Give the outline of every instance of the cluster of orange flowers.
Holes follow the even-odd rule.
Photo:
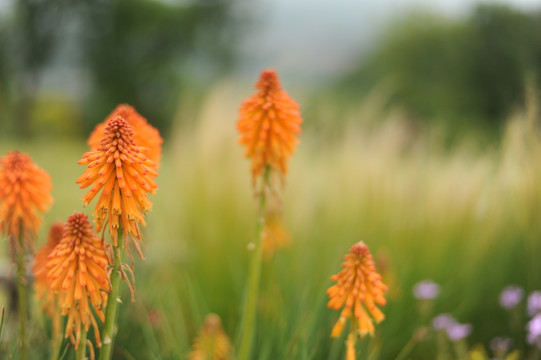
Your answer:
[[[281,89],[277,74],[274,70],[264,70],[256,86],[258,92],[245,101],[240,108],[240,118],[237,124],[240,135],[239,143],[246,147],[245,155],[251,159],[252,178],[254,183],[266,170],[275,170],[283,177],[287,172],[287,162],[295,148],[300,130],[301,119],[298,105]],[[344,306],[339,319],[332,330],[331,337],[339,337],[348,319],[353,315],[357,321],[352,326],[347,338],[346,358],[350,360],[355,358],[355,344],[357,333],[363,337],[374,332],[372,317],[377,324],[385,318],[376,305],[385,305],[384,294],[386,287],[381,280],[381,276],[376,272],[373,260],[368,248],[362,241],[352,246],[341,271],[330,278],[337,283],[328,289],[329,301],[327,306],[336,310]],[[265,224],[262,239],[264,252],[271,255],[275,250],[290,241],[285,230],[276,212],[265,213]],[[267,172],[263,181],[268,181]]]
[[[260,78],[256,85],[258,92],[245,101],[240,108],[240,117],[237,123],[237,127],[240,134],[239,143],[246,147],[245,156],[251,158],[252,162],[251,166],[252,178],[254,182],[266,167],[285,175],[288,169],[287,162],[294,150],[298,141],[297,137],[300,133],[300,125],[302,121],[299,111],[299,105],[281,88],[277,73],[273,70],[266,70],[261,73]]]
[[[144,154],[144,149],[136,144],[134,131],[126,120],[120,116],[108,119],[104,129],[104,135],[96,149],[86,153],[78,163],[89,167],[76,181],[83,188],[93,185],[83,199],[83,204],[88,205],[101,189],[101,194],[93,214],[99,233],[107,224],[115,246],[117,243],[118,231],[121,227],[124,234],[129,234],[139,254],[143,258],[140,243],[141,236],[138,224],[145,225],[144,214],[150,210],[152,205],[148,198],[147,193],[154,194],[157,188],[154,178],[158,175],[156,171],[156,164]],[[158,151],[154,148],[152,153]]]
[[[327,290],[329,297],[328,307],[337,310],[344,306],[339,318],[332,331],[331,336],[338,337],[342,331],[348,319],[353,315],[356,321],[353,325],[348,337],[348,359],[354,359],[354,352],[355,334],[358,330],[361,337],[374,332],[374,325],[369,313],[377,324],[385,318],[383,314],[376,305],[385,305],[386,301],[383,294],[388,289],[383,283],[380,275],[376,272],[373,259],[368,248],[362,241],[353,245],[345,257],[345,261],[342,265],[343,270],[330,278],[337,283]]]
[[[28,155],[15,151],[11,151],[0,160],[1,165],[0,170],[0,228],[2,232],[10,237],[12,253],[18,251],[19,246],[23,245],[32,251],[34,245],[31,240],[37,233],[41,220],[38,211],[45,212],[52,203],[50,192],[52,188],[49,175],[35,164]],[[21,245],[17,240],[21,234],[25,241]]]
[[[131,106],[119,105],[102,124],[98,125],[88,141],[92,151],[84,154],[79,163],[89,167],[76,181],[83,188],[92,186],[82,201],[86,205],[101,191],[94,215],[97,231],[108,229],[116,247],[119,230],[130,235],[139,253],[143,258],[140,245],[141,236],[139,225],[145,225],[144,214],[151,209],[152,204],[148,199],[148,193],[154,194],[157,188],[155,180],[163,141],[158,132]],[[74,212],[68,219],[66,224],[56,223],[51,226],[47,242],[37,253],[32,271],[35,278],[35,292],[44,312],[54,318],[58,314],[67,315],[65,334],[77,348],[83,330],[93,327],[97,345],[100,346],[99,331],[94,314],[104,322],[104,309],[110,289],[109,273],[112,252],[96,234],[86,215]],[[13,150],[0,160],[0,230],[9,236],[14,254],[32,249],[32,237],[36,235],[41,221],[37,211],[45,211],[52,202],[50,178],[48,174],[33,163],[29,156]]]
[[[66,224],[57,223],[52,226],[46,243],[37,254],[33,269],[36,293],[44,311],[51,316],[60,313],[68,316],[64,335],[77,347],[83,330],[93,327],[97,345],[100,346],[99,329],[94,314],[104,322],[104,307],[111,289],[109,271],[112,257],[116,255],[103,239],[106,228],[111,236],[113,246],[117,249],[119,232],[129,238],[142,258],[140,225],[145,225],[144,215],[153,207],[147,194],[155,194],[157,187],[155,179],[159,165],[163,140],[158,131],[129,105],[119,105],[94,131],[88,140],[91,150],[83,155],[78,163],[88,167],[76,181],[82,188],[91,187],[82,199],[86,206],[98,195],[98,200],[93,214],[97,233],[103,233],[100,240],[85,214],[75,213],[68,218]],[[270,185],[271,172],[282,178],[287,174],[288,161],[298,142],[302,120],[297,103],[282,89],[275,70],[264,70],[256,86],[257,92],[242,104],[237,125],[240,134],[239,143],[245,146],[245,155],[251,159],[251,172],[254,185],[263,174],[263,189]],[[349,317],[354,317],[347,338],[346,359],[355,359],[355,337],[374,333],[374,324],[382,321],[385,317],[378,307],[385,304],[384,293],[387,289],[376,270],[369,249],[362,241],[352,246],[339,273],[330,278],[337,283],[327,290],[329,297],[328,307],[337,310],[343,307],[339,318],[332,330],[331,337],[339,337]],[[31,249],[31,237],[36,234],[40,223],[39,211],[45,211],[52,202],[50,177],[26,155],[13,150],[0,160],[0,230],[10,236],[13,252]],[[194,344],[190,359],[230,359],[233,349],[217,315],[209,315]],[[277,212],[268,212],[263,208],[265,219],[261,242],[269,255],[289,242],[289,237]],[[130,252],[128,244],[124,242],[125,249]],[[20,237],[25,242],[16,243]]]
[[[58,297],[58,303],[61,308],[61,313],[68,316],[68,321],[66,325],[66,337],[70,337],[77,348],[81,332],[81,324],[87,331],[92,323],[95,332],[97,345],[100,346],[98,327],[89,305],[92,304],[99,318],[104,322],[104,317],[102,309],[107,299],[107,293],[110,289],[106,268],[109,262],[103,242],[95,234],[87,216],[81,213],[75,213],[69,217],[61,240],[48,255],[48,260],[46,264],[47,272],[47,280],[50,288]]]

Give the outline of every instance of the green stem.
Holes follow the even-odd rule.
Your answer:
[[[250,268],[247,293],[245,301],[242,321],[241,326],[241,335],[238,360],[246,360],[250,358],[255,327],[256,314],[262,263],[262,243],[266,218],[266,186],[268,185],[270,174],[270,167],[266,166],[260,194],[259,205],[259,216],[256,237],[255,247],[253,251]]]
[[[410,340],[406,344],[401,350],[395,359],[396,360],[402,360],[408,358],[408,357],[415,347],[418,342],[417,331]]]
[[[117,307],[120,300],[121,269],[121,265],[124,253],[123,244],[124,239],[122,233],[119,232],[117,243],[117,245],[113,247],[113,268],[110,279],[112,288],[108,298],[105,315],[105,322],[102,337],[102,346],[100,352],[99,360],[110,360],[114,341],[114,333],[117,315]]]
[[[19,249],[17,253],[17,275],[18,297],[18,310],[19,336],[20,360],[28,360],[28,351],[29,345],[27,335],[28,297],[24,249],[24,241],[21,236],[19,240]]]
[[[85,358],[86,352],[86,348],[87,332],[84,326],[84,325],[81,324],[81,334],[80,339],[76,353],[76,360],[84,360]]]
[[[61,347],[62,342],[61,323],[61,314],[59,311],[55,311],[53,315],[52,322],[52,336],[50,356],[50,360],[55,360],[59,358]]]

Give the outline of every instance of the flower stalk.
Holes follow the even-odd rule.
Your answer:
[[[25,257],[23,249],[24,249],[23,243],[24,241],[20,235],[19,237],[19,250],[17,253],[17,276],[18,298],[18,311],[19,333],[19,348],[20,352],[19,357],[22,360],[28,359],[28,354],[29,344],[27,334],[28,301],[27,282],[26,276]]]
[[[117,319],[117,307],[120,302],[120,289],[122,274],[122,270],[121,268],[124,254],[123,247],[124,237],[122,232],[119,232],[117,241],[117,245],[113,245],[113,269],[110,277],[111,287],[111,292],[109,295],[106,307],[105,317],[105,321],[102,340],[102,346],[100,352],[99,360],[110,360],[114,341],[115,331]]]
[[[266,220],[266,211],[267,197],[266,195],[267,185],[270,179],[270,166],[266,165],[264,172],[264,179],[262,183],[262,188],[259,195],[259,217],[257,225],[255,246],[252,251],[252,255],[248,283],[241,327],[241,337],[239,351],[239,360],[246,360],[250,358],[255,328],[258,296],[259,294],[259,284],[261,276],[264,232]]]
[[[237,126],[240,136],[238,142],[245,147],[245,156],[251,159],[252,184],[256,188],[260,185],[259,200],[259,217],[256,234],[256,240],[248,247],[252,250],[249,276],[240,331],[239,360],[246,360],[250,358],[255,328],[263,252],[263,246],[267,216],[267,192],[274,191],[271,175],[276,176],[283,181],[288,169],[288,161],[296,146],[300,132],[301,118],[298,105],[281,87],[278,76],[274,70],[268,69],[262,72],[256,86],[257,92],[243,102],[240,108]]]
[[[85,358],[86,352],[87,332],[84,325],[81,325],[81,333],[79,343],[76,352],[76,360],[84,360]]]

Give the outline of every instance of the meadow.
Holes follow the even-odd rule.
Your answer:
[[[358,359],[449,359],[468,358],[483,359],[481,345],[492,359],[490,344],[494,337],[510,337],[513,341],[511,348],[519,351],[519,358],[538,358],[540,352],[526,342],[527,317],[524,299],[513,312],[503,309],[498,302],[501,290],[512,284],[522,287],[527,295],[541,288],[540,238],[541,234],[541,143],[538,136],[538,107],[534,100],[510,117],[500,139],[489,146],[479,146],[473,137],[465,137],[449,147],[444,145],[442,128],[413,129],[399,110],[382,112],[370,101],[347,113],[328,111],[328,123],[340,127],[331,139],[309,126],[310,118],[304,117],[305,125],[281,194],[284,221],[291,243],[264,260],[252,359],[343,359],[345,335],[331,340],[330,332],[340,313],[327,308],[327,288],[331,285],[330,276],[338,272],[344,256],[353,244],[362,240],[369,246],[388,289],[384,321],[376,327],[375,337],[365,337],[358,348]],[[114,359],[185,359],[207,313],[218,314],[231,341],[236,344],[248,269],[248,246],[256,232],[257,205],[249,173],[249,163],[237,141],[236,123],[238,106],[245,95],[226,82],[211,89],[198,112],[186,112],[180,105],[177,117],[192,116],[193,120],[173,127],[165,136],[164,151],[157,182],[159,187],[143,232],[145,261],[136,260],[136,301],[131,303],[125,286],[114,353]],[[80,198],[86,193],[74,182],[85,168],[76,164],[88,147],[82,139],[48,141],[44,139],[26,143],[3,140],[0,144],[0,155],[16,148],[27,153],[52,176],[54,204],[44,218],[39,244],[43,244],[48,225],[80,210],[90,215],[94,207],[83,208]],[[471,335],[455,344],[432,329],[432,318],[442,313],[451,313],[459,322],[473,324]],[[32,315],[36,325],[31,330],[31,359],[48,358],[50,326],[34,303]],[[16,353],[16,322],[7,307],[0,348],[3,356]],[[429,279],[440,285],[440,296],[430,301],[416,299],[411,291],[416,283]],[[9,254],[8,243],[4,241],[3,254]]]

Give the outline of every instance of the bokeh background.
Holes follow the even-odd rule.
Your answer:
[[[343,359],[345,338],[329,339],[330,331],[339,314],[326,308],[326,289],[350,246],[361,239],[368,244],[389,287],[385,319],[373,337],[362,341],[358,354],[361,359],[451,359],[463,357],[460,346],[487,358],[493,356],[490,346],[493,337],[509,337],[520,358],[538,358],[538,349],[527,342],[526,296],[541,288],[541,144],[539,140],[539,106],[541,83],[541,4],[532,0],[484,1],[439,1],[267,0],[249,1],[97,0],[0,0],[0,155],[15,148],[26,152],[53,177],[55,204],[46,215],[38,244],[42,244],[49,225],[83,209],[80,199],[84,193],[74,182],[84,168],[75,163],[87,149],[86,136],[120,103],[129,103],[159,129],[165,140],[158,192],[144,232],[146,261],[136,263],[137,301],[123,303],[115,359],[176,359],[186,357],[204,317],[212,311],[222,318],[224,328],[235,344],[248,266],[246,245],[252,240],[258,211],[249,179],[249,164],[237,142],[236,123],[239,103],[251,94],[261,69],[275,68],[285,89],[300,105],[304,121],[300,144],[292,159],[282,198],[283,225],[289,234],[290,244],[267,259],[264,270],[254,359]],[[458,344],[442,338],[430,327],[433,316],[450,312],[458,321],[474,325],[471,334]],[[442,286],[439,296],[431,301],[416,300],[411,287],[428,278]],[[500,291],[512,283],[524,289],[524,299],[511,310],[500,307]],[[34,317],[41,320],[33,332],[36,359],[47,349],[49,326],[36,309]],[[15,334],[7,327],[0,340],[0,351],[12,354]],[[4,286],[1,300],[9,312],[9,286]],[[9,260],[4,256],[4,277],[9,278]]]

